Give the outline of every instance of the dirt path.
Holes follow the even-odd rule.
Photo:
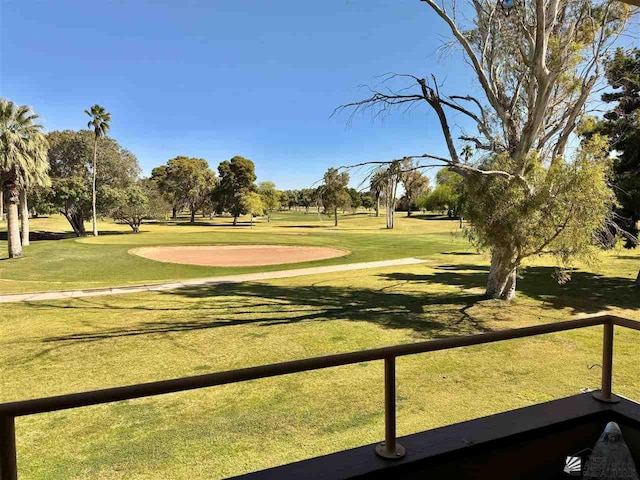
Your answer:
[[[35,293],[13,294],[0,295],[0,303],[25,302],[65,299],[134,293],[170,290],[187,287],[215,285],[226,283],[235,283],[266,280],[318,274],[377,268],[418,264],[425,261],[414,258],[404,258],[402,259],[357,263],[320,267],[306,268],[225,276],[188,280],[176,282],[141,285],[109,287],[91,289]]]

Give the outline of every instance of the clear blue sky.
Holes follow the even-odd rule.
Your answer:
[[[333,0],[313,1],[289,0],[109,1],[105,2],[65,1],[0,0],[0,95],[21,104],[31,105],[42,117],[47,130],[85,128],[87,120],[83,110],[98,102],[112,113],[111,135],[136,155],[145,173],[177,154],[206,158],[212,167],[236,154],[254,160],[260,180],[272,180],[282,189],[308,186],[320,178],[327,167],[425,152],[446,153],[436,118],[424,107],[408,115],[398,111],[382,123],[360,116],[346,129],[347,115],[329,118],[335,106],[367,95],[357,85],[376,82],[376,76],[392,71],[428,75],[433,72],[446,84],[447,93],[468,93],[471,77],[458,52],[442,60],[438,49],[447,33],[442,23],[419,0]]]

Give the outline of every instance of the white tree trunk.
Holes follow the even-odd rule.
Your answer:
[[[507,249],[494,249],[492,254],[490,270],[485,295],[489,298],[504,300],[508,301],[513,300],[515,296],[517,277],[517,263],[515,259],[515,253]]]
[[[392,204],[388,202],[386,210],[386,228],[389,229],[393,229],[394,227],[394,214],[395,212]]]
[[[17,185],[13,184],[7,188],[8,203],[7,222],[7,228],[8,250],[9,258],[18,258],[22,256],[22,247],[20,239],[20,232],[18,211],[19,195]]]
[[[27,192],[26,188],[22,188],[19,193],[21,225],[22,243],[22,247],[30,245],[29,230],[29,212],[27,200]]]

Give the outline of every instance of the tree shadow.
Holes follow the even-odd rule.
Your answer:
[[[413,218],[421,220],[447,220],[460,222],[458,217],[450,217],[445,214],[420,214],[412,213],[411,217],[408,218]]]
[[[640,261],[640,255],[636,256],[630,255],[616,255],[616,259],[625,260],[635,260]]]
[[[555,267],[532,266],[521,269],[517,287],[517,295],[524,296],[540,301],[543,308],[554,309],[570,308],[574,313],[594,313],[612,308],[633,309],[640,309],[640,293],[629,278],[605,276],[596,273],[574,270],[571,274],[571,281],[561,285],[554,279]],[[489,267],[470,264],[440,265],[434,273],[424,274],[395,273],[382,275],[385,279],[410,282],[433,282],[450,286],[456,286],[468,289],[482,287],[486,284]]]
[[[527,267],[524,273],[519,288],[523,293],[530,297],[543,302],[546,307],[554,309],[569,308],[576,313],[594,313],[612,308],[633,309],[640,309],[640,293],[632,280],[628,278],[607,276],[591,272],[577,271],[572,272],[570,281],[564,284],[559,284],[553,277],[556,268],[550,267]]]
[[[29,238],[31,242],[46,241],[54,241],[75,238],[83,238],[91,236],[90,231],[83,237],[77,237],[72,231],[68,232],[56,232],[37,230],[32,230],[30,233]],[[99,236],[124,235],[129,235],[135,233],[132,231],[100,231]],[[7,231],[0,231],[0,240],[7,241]]]
[[[481,255],[480,253],[474,252],[442,252],[441,255],[445,255],[464,256],[474,256]]]
[[[313,229],[321,229],[329,227],[334,227],[333,223],[329,224],[321,225],[284,225],[278,227],[280,228],[292,228]]]
[[[185,303],[185,314],[171,314],[170,318],[136,323],[129,325],[45,338],[41,341],[50,344],[73,344],[118,338],[185,333],[227,327],[251,325],[259,328],[308,322],[322,322],[335,320],[372,323],[386,329],[412,330],[412,336],[419,338],[437,338],[483,332],[491,330],[480,321],[472,317],[468,311],[481,298],[477,295],[463,293],[427,294],[423,292],[402,293],[371,289],[363,289],[318,285],[292,287],[260,283],[241,283],[210,286],[187,287],[157,294],[171,298],[171,304],[181,299],[198,300]],[[59,306],[66,309],[88,308],[75,301]],[[46,308],[56,308],[57,303],[50,303]],[[128,308],[146,308],[137,306]],[[103,308],[113,309],[107,305]]]
[[[248,221],[238,221],[236,225],[228,222],[202,221],[196,221],[193,223],[187,222],[177,222],[172,224],[172,226],[187,227],[192,227],[196,226],[201,227],[234,227],[249,226],[252,224]],[[258,222],[254,222],[254,226],[255,224]]]

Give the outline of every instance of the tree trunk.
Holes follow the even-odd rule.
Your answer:
[[[636,279],[635,285],[640,288],[640,272],[639,270],[638,275]]]
[[[7,184],[7,201],[8,205],[7,220],[7,228],[8,252],[9,258],[20,258],[22,255],[22,247],[20,237],[20,230],[18,214],[19,193],[17,185],[14,183]]]
[[[375,217],[379,217],[380,207],[380,194],[376,195],[375,215]]]
[[[233,225],[236,226],[237,224],[238,217],[236,216],[234,216],[233,219]]]
[[[463,229],[464,223],[463,215],[461,212],[459,215],[459,228]]]
[[[98,139],[97,134],[94,139],[94,151],[93,160],[92,183],[92,218],[93,232],[93,236],[98,236],[97,220],[96,203],[97,194],[96,193],[97,167],[97,145]]]
[[[489,298],[511,301],[515,298],[517,274],[517,264],[515,252],[508,248],[493,249],[490,270],[485,295]]]
[[[387,229],[393,229],[394,227],[394,209],[392,205],[387,204],[386,211],[386,225]]]
[[[172,209],[172,217],[171,217],[173,220],[177,219],[177,207],[173,206]]]
[[[337,205],[334,209],[334,226],[338,226],[338,210]]]
[[[4,219],[4,192],[1,184],[0,187],[0,221],[3,221]]]
[[[77,213],[70,213],[67,211],[59,211],[67,219],[73,230],[75,235],[79,237],[85,236],[86,230],[85,232],[84,220],[81,214]]]
[[[19,195],[20,205],[21,228],[22,238],[22,247],[30,245],[29,230],[29,213],[27,201],[27,193],[26,188],[22,188]]]
[[[196,211],[195,209],[191,209],[190,219],[190,223],[193,224],[195,223],[195,217]]]

